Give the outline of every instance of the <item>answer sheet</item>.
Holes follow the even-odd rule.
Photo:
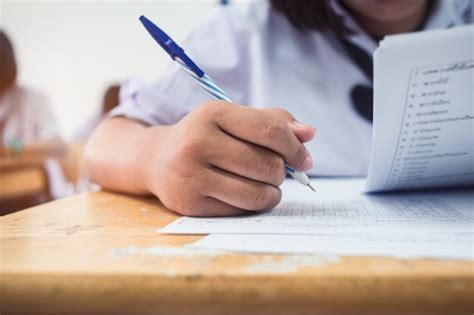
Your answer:
[[[474,26],[470,25],[444,30],[431,31],[386,37],[374,53],[374,104],[373,147],[366,187],[367,191],[378,191],[451,186],[458,185],[474,184]]]
[[[443,233],[431,234],[418,233],[414,234],[384,233],[369,234],[345,234],[337,235],[331,234],[311,235],[233,234],[212,234],[188,246],[195,248],[257,253],[286,254],[331,254],[349,256],[386,256],[402,258],[439,258],[469,260],[473,260],[473,242],[472,233]]]
[[[474,188],[466,188],[453,190],[411,193],[396,193],[380,195],[369,195],[361,193],[365,183],[364,179],[334,179],[329,178],[313,180],[312,183],[316,189],[316,194],[293,180],[287,180],[282,186],[283,195],[282,202],[275,208],[262,213],[241,217],[203,218],[181,217],[158,232],[172,234],[208,234],[212,233],[227,234],[325,234],[356,233],[419,233],[473,233],[474,224]]]

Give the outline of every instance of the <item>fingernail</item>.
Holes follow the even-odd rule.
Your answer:
[[[302,164],[302,167],[303,171],[307,171],[311,169],[312,169],[313,165],[313,162],[310,156],[308,155],[305,159]]]
[[[312,128],[311,126],[304,124],[295,120],[291,122],[292,125],[298,128]]]

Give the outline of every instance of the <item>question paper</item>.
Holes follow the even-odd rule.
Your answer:
[[[361,192],[365,183],[364,179],[328,179],[313,179],[312,183],[316,189],[316,194],[293,180],[287,180],[282,186],[283,197],[281,203],[273,209],[257,214],[240,217],[203,218],[181,217],[167,226],[159,230],[160,233],[177,234],[327,234],[354,233],[421,233],[443,232],[450,233],[472,233],[474,226],[474,188],[467,188],[451,190],[370,195]]]
[[[391,36],[386,37],[374,53],[374,104],[373,147],[366,188],[367,191],[379,191],[452,186],[474,184],[474,26],[470,25],[450,29]]]

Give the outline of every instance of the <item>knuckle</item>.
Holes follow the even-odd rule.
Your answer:
[[[296,167],[299,167],[304,161],[307,155],[307,152],[304,146],[303,145],[299,145],[294,153],[294,154],[291,160],[293,165]]]
[[[214,101],[206,101],[199,106],[199,110],[202,111],[212,111],[216,108],[215,103]]]
[[[280,188],[274,188],[275,192],[274,197],[272,201],[274,202],[269,205],[268,204],[268,208],[273,208],[277,206],[280,202],[282,198],[282,190],[281,192]]]
[[[263,209],[271,207],[276,203],[279,202],[276,200],[278,196],[275,192],[275,187],[269,185],[265,185],[258,189],[258,190],[254,200],[254,204],[256,209]]]
[[[274,154],[269,154],[265,164],[265,178],[270,179],[274,179],[275,184],[279,185],[280,184],[281,184],[280,180],[282,176],[282,173],[284,177],[284,161],[282,157],[278,155]]]
[[[222,114],[225,108],[225,102],[213,101],[208,101],[199,106],[198,111],[201,116],[205,119],[215,120],[215,119],[220,117]]]
[[[195,158],[202,155],[206,152],[207,145],[206,143],[206,139],[202,137],[189,137],[191,138],[187,140],[178,145],[177,149],[177,156],[180,157],[191,158]]]
[[[266,137],[268,137],[272,139],[281,137],[286,131],[287,127],[286,124],[279,120],[274,119],[270,119],[265,122],[263,128],[263,132],[265,133]]]
[[[157,195],[162,204],[167,208],[180,214],[184,215],[188,215],[190,210],[188,206],[190,204],[189,201],[191,194],[187,193],[183,194],[180,194],[180,188],[179,181],[175,180],[172,180],[162,187],[161,191]]]
[[[187,198],[183,196],[182,198],[175,198],[173,192],[169,191],[164,194],[162,194],[159,198],[165,207],[182,215],[189,215],[191,212],[191,208],[189,207],[189,203],[187,202]],[[175,190],[173,189],[168,189],[171,190]]]
[[[187,216],[197,216],[201,215],[201,211],[193,204],[192,206],[190,203],[181,203],[177,205],[176,209],[172,209],[176,212],[182,215]]]
[[[168,208],[182,215],[191,216],[201,216],[205,214],[205,207],[203,206],[203,202],[197,193],[190,193],[183,195],[181,194],[179,198],[175,195],[169,199],[162,200],[163,204]],[[182,187],[177,188],[180,190]]]
[[[196,210],[192,208],[187,204],[182,202],[175,205],[173,205],[170,207],[168,207],[179,214],[186,216],[192,216],[195,211]]]
[[[187,199],[191,199],[202,194],[206,193],[205,187],[211,187],[208,182],[208,171],[205,167],[201,166],[194,166],[174,173],[179,176],[179,180],[176,184],[178,191],[184,189],[185,189],[190,196],[191,197]]]
[[[207,169],[201,165],[189,163],[181,159],[174,159],[172,164],[167,165],[167,171],[162,175],[166,180],[155,186],[153,191],[163,204],[167,208],[183,215],[200,215],[205,209],[202,199],[203,193],[203,187],[207,186],[208,177]]]
[[[197,217],[201,217],[206,215],[206,207],[204,206],[204,202],[203,198],[194,198],[193,200],[188,202],[189,203],[182,204],[179,213],[183,215]]]
[[[286,110],[281,108],[273,108],[272,110],[275,115],[285,120],[293,120],[294,118],[292,114]]]
[[[275,186],[279,186],[283,183],[286,178],[286,169],[283,161],[283,167],[281,168],[280,169],[277,174],[276,177],[274,184]]]

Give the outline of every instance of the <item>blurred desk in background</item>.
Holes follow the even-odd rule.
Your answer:
[[[68,149],[67,145],[59,141],[58,142],[54,141],[56,142],[41,144],[33,144],[23,147],[17,152],[11,149],[8,149],[4,147],[0,147],[0,168],[22,166],[26,165],[41,164],[45,161],[50,158],[59,158],[65,155]]]
[[[167,210],[155,199],[137,198],[105,192],[94,192],[67,198],[1,217],[1,235],[2,283],[0,295],[0,313],[5,314],[258,314],[451,314],[471,314],[474,309],[474,266],[471,261],[401,260],[390,258],[331,257],[314,255],[261,255],[200,251],[184,247],[202,236],[159,235],[155,231],[179,217]]]
[[[62,143],[54,143],[54,144],[43,146],[34,145],[25,147],[19,153],[14,153],[3,148],[0,151],[0,215],[26,208],[52,200],[51,183],[53,180],[47,166],[48,161],[54,161],[61,176],[64,180],[56,185],[72,184],[78,181],[81,171],[83,144],[72,144],[66,145]]]

